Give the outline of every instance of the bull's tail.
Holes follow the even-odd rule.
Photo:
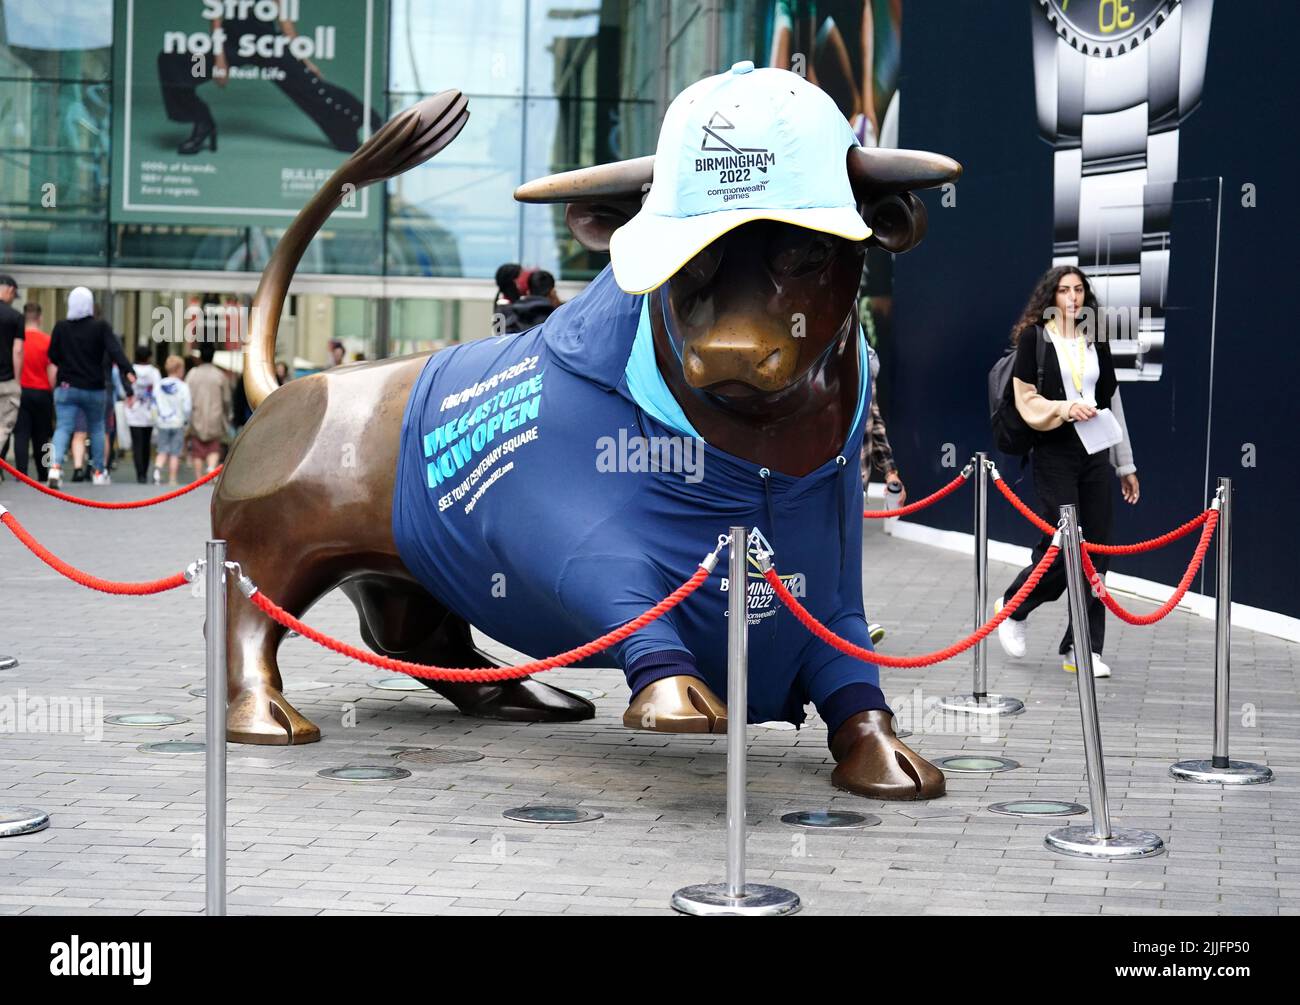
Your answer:
[[[467,100],[458,90],[448,90],[426,99],[395,116],[346,160],[296,217],[282,237],[263,272],[254,300],[248,340],[245,351],[244,384],[250,406],[257,407],[277,386],[274,371],[275,341],[285,297],[303,253],[335,208],[355,194],[361,187],[399,175],[436,155],[456,137],[468,119]]]

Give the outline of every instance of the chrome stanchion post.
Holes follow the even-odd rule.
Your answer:
[[[1215,682],[1213,751],[1212,758],[1176,762],[1169,770],[1175,779],[1205,783],[1236,784],[1254,784],[1271,782],[1274,776],[1270,768],[1262,764],[1230,760],[1228,752],[1230,696],[1231,570],[1231,534],[1232,488],[1231,478],[1219,477],[1215,501],[1220,513],[1217,528],[1215,647]]]
[[[747,539],[745,526],[734,526],[729,529],[728,598],[727,806],[727,863],[725,883],[689,886],[675,891],[671,903],[675,910],[694,915],[780,915],[792,913],[801,905],[798,896],[790,891],[767,885],[747,884],[745,880],[747,716],[748,632]],[[769,556],[762,554],[761,563],[766,571]]]
[[[743,898],[745,889],[746,804],[745,799],[747,764],[747,680],[748,666],[746,532],[744,527],[731,527],[730,531],[728,621],[728,662],[727,797],[727,897],[736,900]]]
[[[15,657],[4,655],[0,655],[0,670],[7,670],[12,669],[18,666],[18,661]]]
[[[206,614],[205,628],[206,644],[205,816],[206,913],[210,916],[224,916],[226,912],[226,703],[227,579],[225,566],[226,544],[225,540],[209,540],[206,547],[205,580]]]
[[[1086,768],[1092,815],[1092,826],[1069,826],[1052,831],[1043,839],[1049,849],[1072,856],[1112,860],[1143,858],[1160,853],[1164,848],[1163,840],[1153,833],[1136,829],[1112,827],[1108,806],[1101,735],[1092,667],[1092,656],[1087,613],[1087,595],[1080,550],[1081,541],[1074,504],[1061,506],[1060,545],[1065,557],[1069,606],[1082,722]]]
[[[986,456],[983,452],[976,452],[975,459],[974,513],[975,602],[974,617],[974,628],[978,629],[986,619],[987,603],[988,555],[987,524],[987,494],[988,490]],[[987,665],[984,639],[980,640],[973,648],[973,695],[977,701],[987,697]]]
[[[974,552],[975,558],[974,627],[977,631],[988,618],[988,470],[990,466],[986,453],[977,451],[970,464],[974,478]],[[1024,711],[1023,702],[1013,697],[988,693],[986,640],[981,639],[972,648],[973,672],[973,686],[971,695],[947,695],[940,700],[939,707],[951,711],[985,715],[1013,715]]]

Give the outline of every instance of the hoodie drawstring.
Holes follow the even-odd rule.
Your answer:
[[[764,490],[766,514],[769,527],[769,536],[768,543],[775,553],[777,547],[775,529],[774,505],[772,495],[770,478],[771,470],[765,467],[759,470],[759,475],[763,482]],[[775,641],[778,618],[772,616],[770,620],[772,627],[772,639]]]
[[[847,460],[842,454],[836,458],[839,469],[839,475],[836,480],[835,490],[837,498],[837,506],[839,539],[840,559],[839,568],[842,575],[844,567],[846,548],[846,534],[847,520],[844,488],[842,479],[847,468]]]

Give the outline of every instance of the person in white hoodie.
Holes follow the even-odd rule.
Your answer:
[[[179,464],[184,448],[185,434],[192,412],[192,401],[189,389],[184,379],[185,368],[183,359],[177,355],[170,355],[165,362],[166,375],[158,384],[153,396],[153,424],[157,440],[157,454],[153,471],[153,481],[161,484],[164,461],[168,464],[168,484],[177,485]]]
[[[136,378],[133,395],[128,401],[126,407],[126,418],[131,438],[136,479],[139,484],[146,484],[148,479],[151,442],[154,427],[153,406],[154,393],[163,376],[151,362],[152,352],[148,345],[136,347],[134,363]]]

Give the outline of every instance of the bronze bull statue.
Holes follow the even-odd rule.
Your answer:
[[[469,116],[465,97],[448,90],[398,115],[365,143],[306,206],[279,243],[256,292],[244,377],[249,402],[257,409],[231,450],[212,502],[213,536],[228,540],[229,555],[267,596],[297,616],[337,587],[356,605],[363,641],[377,653],[440,667],[493,667],[472,642],[466,604],[415,572],[394,531],[393,509],[404,448],[403,422],[432,353],[339,367],[277,387],[273,376],[274,340],[287,288],[304,250],[335,207],[358,187],[388,179],[432,157],[455,138]],[[655,365],[672,396],[716,463],[762,465],[764,486],[845,468],[844,444],[859,417],[865,365],[854,312],[867,241],[843,239],[769,219],[757,219],[721,234],[644,297],[627,297],[598,279],[620,317],[647,307]],[[317,741],[321,732],[284,698],[276,655],[285,630],[231,590],[228,611],[228,736],[237,743],[293,744]],[[924,152],[866,149],[853,145],[842,161],[859,211],[871,227],[870,240],[895,253],[909,250],[925,235],[925,210],[909,190],[943,184],[961,172],[955,161]],[[837,787],[879,798],[930,798],[944,793],[944,775],[895,737],[884,702],[839,722],[830,739]],[[607,251],[613,233],[637,214],[655,178],[654,156],[551,176],[522,186],[515,197],[524,202],[565,203],[567,225],[585,248]],[[578,721],[595,716],[593,704],[535,679],[485,684],[424,681],[466,715],[521,721]],[[657,678],[634,694],[624,724],[666,732],[724,732],[727,710],[703,674],[686,668]],[[840,564],[858,584],[854,623],[861,621],[860,552],[844,555],[845,541],[860,549],[861,521],[840,503]],[[531,520],[550,519],[556,534],[583,517],[550,513],[564,504],[564,471],[533,505]],[[571,638],[587,641],[581,594],[551,609],[544,588],[539,588],[537,619],[562,620],[572,610]],[[694,522],[691,548],[710,545],[725,525],[711,515]],[[581,427],[559,415],[546,433],[562,449]],[[511,626],[524,627],[526,617],[479,628],[520,649]],[[536,330],[546,332],[584,309],[585,292]],[[752,631],[779,633],[788,642],[802,628],[769,620]],[[549,365],[545,381],[571,378]],[[751,652],[764,647],[766,634],[751,640]],[[786,572],[779,538],[776,563]],[[583,400],[572,380],[567,395]]]

